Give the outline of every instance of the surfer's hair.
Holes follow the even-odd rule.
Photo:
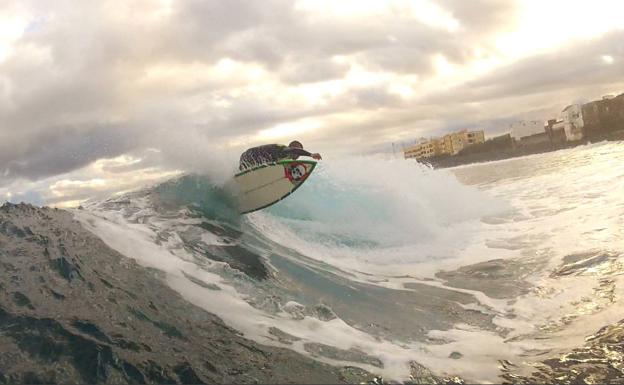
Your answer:
[[[289,143],[288,147],[294,147],[303,149],[303,147],[302,143],[296,140]]]

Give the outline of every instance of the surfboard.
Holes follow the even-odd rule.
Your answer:
[[[307,160],[283,160],[277,162],[259,166],[241,172],[235,175],[232,182],[231,187],[233,194],[237,200],[239,212],[244,214],[259,210],[270,206],[280,201],[288,196],[301,186],[305,182],[316,166],[316,162]]]

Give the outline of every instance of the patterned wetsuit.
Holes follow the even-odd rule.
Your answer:
[[[284,145],[274,144],[270,144],[248,149],[241,155],[239,168],[242,170],[264,164],[277,162],[282,159],[290,158],[294,158],[294,156],[312,156],[309,152],[299,148],[289,147]]]

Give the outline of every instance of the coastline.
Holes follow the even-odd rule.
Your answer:
[[[425,160],[420,161],[436,169],[441,168],[449,168],[458,166],[517,158],[525,156],[562,150],[604,141],[624,141],[624,130],[621,131],[609,132],[602,135],[591,137],[581,141],[569,142],[558,144],[547,144],[528,146],[519,146],[512,148],[495,151],[470,153],[466,154],[459,154],[452,156],[433,157]]]

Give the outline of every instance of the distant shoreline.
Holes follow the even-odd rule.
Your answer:
[[[578,141],[554,145],[549,143],[531,146],[522,146],[494,151],[465,154],[460,154],[452,156],[433,157],[419,162],[426,164],[436,169],[453,167],[465,165],[516,158],[531,155],[555,151],[603,141],[624,141],[624,130],[609,132],[602,135]]]

